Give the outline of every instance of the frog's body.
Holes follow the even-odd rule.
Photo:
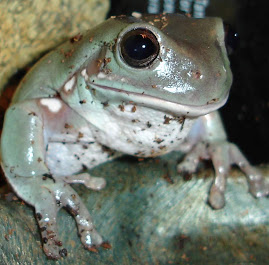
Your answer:
[[[77,129],[72,132],[73,128],[67,128],[68,135],[63,134],[59,137],[57,134],[56,139],[50,139],[50,143],[48,147],[47,160],[51,172],[63,175],[76,173],[84,167],[91,168],[107,160],[123,154],[127,154],[142,157],[158,156],[177,149],[182,143],[186,137],[195,119],[186,119],[185,121],[174,117],[170,114],[166,114],[160,111],[147,108],[142,106],[138,106],[131,104],[124,105],[124,110],[120,107],[116,105],[106,106],[100,113],[91,112],[95,117],[102,116],[102,121],[99,127],[86,127],[80,128],[81,137],[77,143],[79,131]],[[62,129],[66,123],[73,127],[73,119],[60,125]],[[60,143],[56,141],[60,138]],[[81,118],[78,115],[77,119]],[[112,151],[117,150],[118,152]]]
[[[56,226],[57,211],[63,206],[70,210],[77,222],[82,242],[86,248],[102,244],[102,239],[94,228],[89,213],[75,192],[67,183],[84,183],[88,188],[101,189],[106,184],[103,179],[92,177],[85,173],[74,175],[85,167],[91,168],[110,159],[126,154],[142,157],[157,156],[175,150],[182,150],[188,153],[185,160],[178,167],[178,171],[191,173],[195,171],[200,158],[212,159],[216,172],[216,180],[212,186],[209,201],[214,208],[224,207],[225,178],[231,164],[237,163],[248,176],[251,191],[256,197],[268,194],[269,189],[264,183],[263,178],[250,166],[237,147],[228,143],[219,115],[215,111],[226,102],[232,79],[224,43],[224,36],[221,19],[212,18],[197,20],[175,15],[145,15],[140,18],[124,17],[112,18],[85,34],[76,36],[53,52],[44,57],[26,76],[19,87],[7,112],[1,142],[2,166],[9,182],[20,197],[35,207],[36,213],[44,243],[44,251],[50,258],[57,258],[66,254],[66,250],[60,247]]]

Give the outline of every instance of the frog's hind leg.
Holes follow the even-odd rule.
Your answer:
[[[226,185],[226,178],[228,174],[231,165],[237,165],[245,174],[247,178],[249,186],[249,190],[252,195],[257,198],[269,195],[269,185],[265,182],[265,178],[261,175],[259,171],[250,164],[237,146],[234,144],[223,141],[222,145],[219,143],[215,145],[211,144],[209,148],[209,153],[213,163],[216,173],[215,180],[211,188],[209,198],[209,202],[212,207],[216,209],[219,209],[223,207],[225,203],[224,196]]]
[[[203,142],[200,142],[195,145],[189,153],[187,153],[184,159],[177,167],[178,172],[182,174],[183,176],[187,176],[195,172],[199,163],[202,159],[211,159],[215,170],[216,174],[214,182],[211,187],[210,191],[209,200],[208,198],[209,204],[215,209],[219,209],[225,206],[225,200],[224,195],[226,187],[226,178],[230,169],[230,166],[228,150],[226,142],[218,142],[214,145],[213,143],[209,145]]]
[[[218,112],[213,112],[199,118],[194,125],[188,137],[189,148],[188,152],[183,161],[178,166],[178,171],[181,172],[190,174],[196,171],[196,168],[200,159],[208,159],[212,160],[216,176],[214,181],[211,187],[208,202],[215,209],[221,209],[225,204],[225,199],[226,179],[229,173],[230,167],[233,165],[237,165],[246,175],[249,185],[249,190],[255,198],[269,195],[269,185],[262,176],[259,171],[249,164],[249,163],[237,146],[227,141],[227,137]]]
[[[257,198],[269,195],[269,184],[265,182],[265,178],[263,177],[259,171],[259,170],[252,166],[244,156],[240,150],[236,145],[232,144],[230,144],[231,163],[235,164],[240,167],[241,170],[246,174],[249,185],[249,190],[252,195]]]

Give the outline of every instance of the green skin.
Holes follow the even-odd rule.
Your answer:
[[[83,245],[89,249],[102,244],[102,239],[95,229],[89,213],[77,194],[69,184],[81,183],[92,189],[99,190],[105,186],[105,180],[79,172],[85,166],[89,168],[124,154],[145,157],[157,156],[175,150],[180,150],[186,153],[185,159],[178,166],[179,173],[194,173],[200,159],[211,159],[216,173],[216,177],[209,194],[209,202],[214,209],[221,209],[225,203],[224,194],[228,172],[232,164],[237,164],[246,175],[249,183],[250,191],[256,198],[269,194],[269,189],[260,173],[251,166],[236,146],[227,141],[225,132],[217,110],[226,102],[231,84],[232,78],[224,42],[223,22],[217,18],[194,19],[175,14],[163,15],[145,15],[139,18],[122,16],[110,19],[82,35],[77,36],[47,55],[35,65],[22,81],[15,94],[11,105],[7,111],[1,141],[1,164],[7,179],[19,197],[34,207],[44,243],[42,248],[49,258],[56,259],[66,255],[66,250],[61,246],[57,231],[57,213],[61,207],[66,207],[75,218]],[[137,28],[145,28],[153,33],[159,45],[159,51],[155,59],[145,67],[135,68],[127,63],[121,49],[124,36],[130,31]]]

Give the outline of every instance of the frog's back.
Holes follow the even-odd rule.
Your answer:
[[[79,53],[81,49],[86,48],[84,44],[75,51],[75,45],[73,45],[72,41],[68,41],[60,46],[56,49],[46,55],[36,64],[33,67],[22,80],[13,98],[13,103],[27,99],[40,98],[53,97],[57,94],[59,90],[68,79],[76,72],[78,67],[83,63],[81,57],[77,57],[75,53]],[[88,35],[89,31],[85,34]],[[84,62],[86,59],[84,57]]]
[[[112,28],[115,23],[112,19],[110,19],[90,30],[89,30],[82,34],[78,34],[45,56],[29,71],[20,84],[13,98],[13,103],[34,98],[43,98],[56,96],[63,85],[78,71],[85,65],[95,58],[95,54],[99,53],[100,49],[104,44],[106,42],[114,41],[116,36],[110,36],[110,34],[105,34],[105,29]]]

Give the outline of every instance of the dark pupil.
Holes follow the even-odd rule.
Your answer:
[[[135,60],[143,60],[151,56],[156,53],[157,49],[155,44],[146,36],[141,34],[137,35],[134,35],[130,36],[125,40],[124,47],[126,54],[131,58]]]

